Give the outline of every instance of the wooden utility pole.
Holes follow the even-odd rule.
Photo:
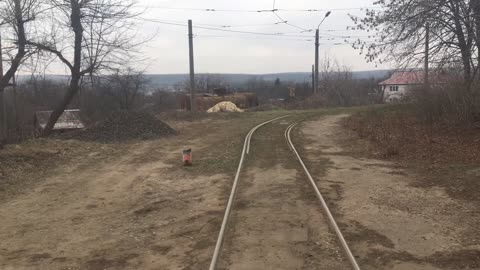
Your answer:
[[[430,48],[429,44],[430,26],[428,22],[426,25],[426,31],[425,50],[425,66],[424,83],[426,88],[430,87],[429,86],[429,52]]]
[[[188,20],[188,24],[189,48],[189,53],[190,73],[190,97],[191,111],[195,113],[195,83],[194,64],[194,60],[193,43],[193,39],[192,20]]]
[[[315,42],[315,77],[314,82],[315,80],[314,87],[314,94],[318,94],[319,90],[319,30],[318,27],[316,31]]]
[[[0,145],[6,142],[8,135],[7,110],[6,105],[7,105],[5,92],[5,88],[2,86],[0,86],[2,88],[0,89],[2,100],[2,109],[3,107],[2,114],[2,137],[0,141]],[[3,77],[3,56],[1,32],[0,34],[0,78]]]

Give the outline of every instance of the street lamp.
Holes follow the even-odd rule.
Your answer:
[[[322,24],[325,20],[331,13],[329,10],[325,15],[323,19],[318,26],[316,30],[315,45],[315,82],[314,93],[317,94],[318,94],[319,88],[319,29]]]

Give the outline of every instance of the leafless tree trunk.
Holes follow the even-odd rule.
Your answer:
[[[132,49],[142,42],[133,42],[135,33],[131,32],[133,24],[128,20],[133,17],[130,10],[133,6],[133,0],[51,0],[51,7],[62,20],[64,27],[63,37],[58,38],[56,29],[51,34],[50,41],[29,41],[27,44],[52,54],[67,66],[70,72],[70,82],[66,93],[62,100],[54,109],[42,135],[49,136],[58,120],[80,89],[81,79],[86,75],[91,75],[105,69],[112,69],[128,60]],[[73,47],[73,52],[68,50],[68,46]],[[74,60],[68,60],[71,56]]]
[[[0,92],[4,91],[5,87],[9,86],[10,82],[20,66],[22,62],[27,55],[27,51],[26,47],[27,43],[27,36],[25,28],[26,23],[34,20],[37,7],[37,0],[8,0],[1,4],[0,20],[1,19],[0,25],[8,25],[12,30],[15,36],[13,44],[16,50],[15,55],[12,59],[10,66],[5,73],[0,79]]]

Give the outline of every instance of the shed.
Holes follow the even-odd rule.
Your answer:
[[[53,129],[55,131],[60,131],[60,132],[64,131],[82,129],[86,127],[81,120],[80,114],[80,110],[76,109],[71,110],[65,110],[58,120]],[[52,111],[39,111],[35,112],[34,121],[34,126],[37,131],[41,131],[45,128],[52,113]]]

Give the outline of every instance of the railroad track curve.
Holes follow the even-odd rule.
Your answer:
[[[251,139],[255,132],[261,127],[278,120],[290,117],[290,115],[280,117],[267,121],[252,128],[245,138],[240,160],[225,211],[224,216],[218,237],[216,242],[215,249],[210,264],[209,270],[215,270],[217,266],[222,250],[228,226],[240,179],[240,176],[244,163],[246,157],[250,152]],[[322,207],[325,214],[328,218],[330,227],[334,230],[337,238],[353,270],[360,270],[359,266],[334,218],[319,189],[296,148],[292,140],[291,131],[301,122],[295,122],[287,127],[284,134],[287,145],[295,155],[306,175]]]
[[[302,159],[293,142],[291,136],[291,131],[300,123],[297,122],[290,125],[285,131],[285,138],[288,145],[292,151],[293,151],[307,176],[310,183],[315,192],[317,197],[320,202],[323,209],[328,218],[330,225],[333,229],[351,265],[353,270],[360,270],[360,268],[344,237],[333,216],[325,200],[318,187],[305,164]]]
[[[277,120],[283,119],[291,116],[287,115],[270,120],[260,124],[250,130],[250,132],[246,135],[239,163],[227,205],[217,241],[210,265],[209,270],[215,270],[217,265],[225,237],[225,233],[227,228],[236,194],[241,171],[243,167],[245,156],[250,153],[250,149],[251,139],[253,135],[259,128]]]

